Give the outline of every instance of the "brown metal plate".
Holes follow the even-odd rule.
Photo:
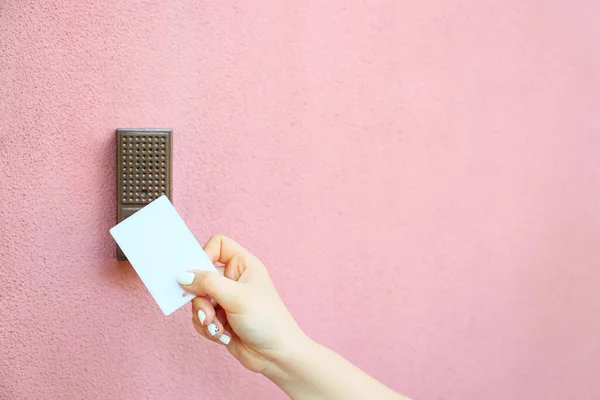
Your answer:
[[[172,129],[160,129],[142,128],[140,129],[117,129],[117,224],[125,219],[155,199],[164,194],[172,201]],[[126,258],[120,249],[117,249],[117,259],[126,261]]]

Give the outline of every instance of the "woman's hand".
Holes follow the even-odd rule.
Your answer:
[[[253,371],[263,373],[273,372],[280,361],[288,357],[289,349],[296,349],[310,342],[300,329],[282,302],[262,262],[233,240],[221,235],[215,235],[210,238],[204,249],[211,262],[225,264],[217,269],[224,274],[201,271],[189,271],[180,275],[177,280],[185,290],[198,296],[192,300],[192,321],[198,333],[211,340],[220,342],[226,345],[231,354],[241,362],[243,366]]]
[[[330,399],[358,400],[374,398],[385,400],[400,400],[405,398],[378,382],[332,351],[308,339],[300,329],[280,299],[263,264],[254,256],[234,241],[219,234],[210,238],[204,249],[212,263],[222,263],[225,267],[218,267],[224,274],[202,271],[184,272],[177,280],[186,291],[198,295],[193,301],[193,323],[197,331],[204,337],[225,344],[232,355],[236,357],[246,368],[263,374],[277,385],[293,399]]]

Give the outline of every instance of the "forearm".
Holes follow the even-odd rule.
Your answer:
[[[266,376],[278,386],[289,396],[295,400],[315,399],[338,400],[359,400],[375,398],[382,400],[404,400],[405,398],[371,377],[331,350],[312,341],[308,340],[307,342],[295,348],[284,359],[275,361],[274,367],[264,372]]]

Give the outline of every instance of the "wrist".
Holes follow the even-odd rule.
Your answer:
[[[266,377],[277,385],[281,387],[299,380],[302,374],[301,373],[309,363],[308,361],[319,346],[320,345],[312,340],[301,331],[296,335],[290,337],[277,353],[272,357],[270,365],[261,373]]]

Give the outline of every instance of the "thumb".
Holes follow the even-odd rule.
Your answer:
[[[204,271],[194,270],[181,273],[177,276],[177,281],[187,292],[195,294],[199,296],[203,296],[212,298],[227,311],[234,312],[239,305],[237,301],[239,289],[239,283],[223,276],[215,272],[210,272]]]

